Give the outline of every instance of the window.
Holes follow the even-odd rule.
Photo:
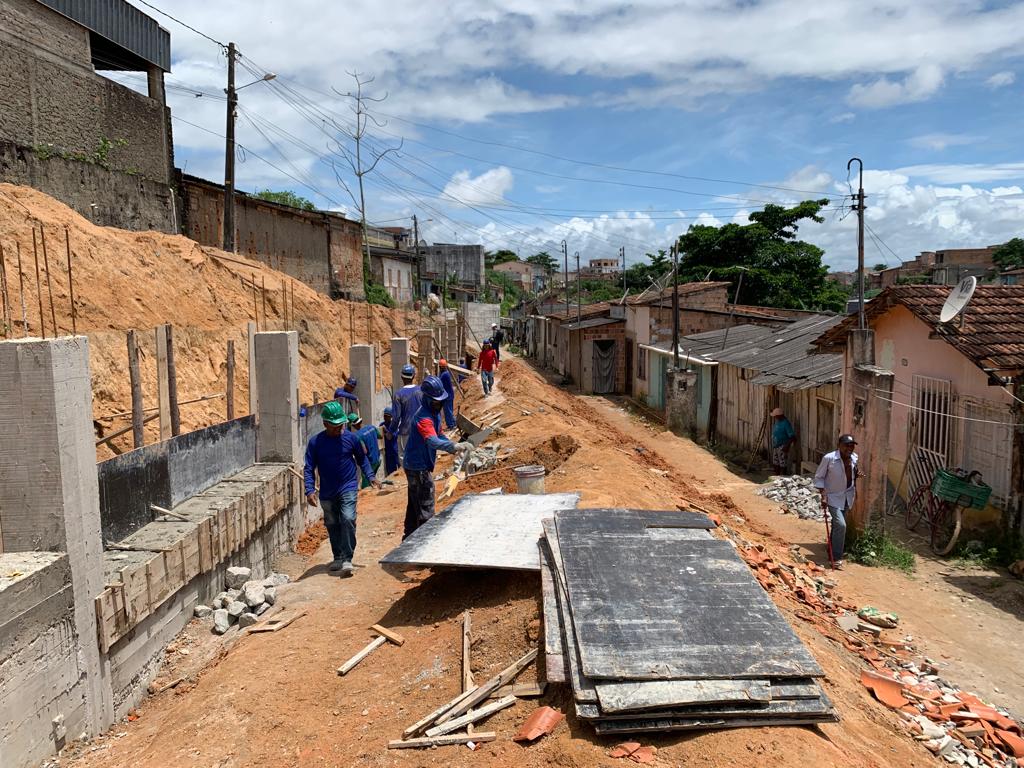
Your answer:
[[[392,269],[388,267],[387,274],[387,286],[389,287],[393,286],[393,278]]]
[[[636,378],[643,381],[647,381],[647,350],[644,346],[637,345],[638,349],[637,356],[637,367]]]

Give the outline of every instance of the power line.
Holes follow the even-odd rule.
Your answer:
[[[134,0],[153,10],[189,30],[226,50],[227,45],[215,39],[183,21],[171,15],[145,0]]]
[[[903,259],[893,251],[893,249],[888,246],[881,237],[877,235],[865,220],[865,226],[869,233],[879,241],[896,259],[899,264],[902,264]]]

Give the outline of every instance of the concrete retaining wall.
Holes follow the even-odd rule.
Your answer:
[[[491,304],[479,302],[465,302],[460,306],[465,325],[467,326],[465,335],[466,341],[478,344],[491,335],[491,324],[500,323],[500,304]]]

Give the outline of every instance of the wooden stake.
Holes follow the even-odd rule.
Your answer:
[[[405,641],[404,637],[398,633],[388,629],[378,624],[374,624],[369,628],[373,631],[379,634],[399,646],[403,645]]]
[[[471,618],[469,610],[466,610],[463,615],[462,642],[462,687],[463,691],[470,689],[474,684],[470,663],[471,633]]]
[[[349,672],[371,653],[388,641],[386,637],[382,635],[376,638],[355,655],[338,668],[337,673],[343,676]]]
[[[536,659],[538,649],[533,649],[518,660],[507,667],[486,683],[474,689],[474,693],[456,706],[446,712],[436,721],[440,724],[462,715],[481,702],[488,698],[491,692],[510,682],[523,670]]]
[[[409,738],[414,736],[423,731],[429,727],[448,711],[458,705],[474,693],[477,689],[473,688],[464,692],[454,699],[445,703],[403,731],[403,738]]]
[[[295,307],[294,286],[294,281],[290,281],[290,327],[294,327],[295,323],[294,311]]]
[[[20,301],[21,305],[23,326],[22,338],[27,337],[28,331],[27,313],[24,286],[24,281],[22,267],[22,262],[20,246],[20,241],[16,241]]]
[[[2,300],[2,315],[0,318],[4,328],[4,338],[9,338],[13,331],[12,322],[10,318],[10,310],[5,259],[2,243],[0,243],[0,300]]]
[[[66,240],[67,262],[71,311],[72,327],[72,334],[77,336],[77,313],[74,295],[72,261],[72,256],[70,242],[70,237],[69,228],[65,226]]]
[[[166,351],[168,382],[168,398],[170,409],[171,432],[174,437],[180,434],[180,413],[178,401],[176,381],[176,373],[173,338],[173,325],[166,324],[166,337],[167,347]]]
[[[227,374],[226,395],[227,401],[226,405],[227,415],[227,420],[230,421],[234,419],[234,385],[235,365],[234,340],[228,340],[227,345],[227,355],[226,366]]]
[[[257,380],[255,368],[255,343],[254,339],[257,328],[257,323],[250,321],[247,325],[248,359],[249,397],[249,412],[252,416],[258,414],[258,393]]]
[[[427,730],[424,736],[431,737],[442,736],[483,719],[503,709],[514,705],[518,701],[515,696],[509,695],[477,709],[468,712],[460,717],[448,721]]]
[[[59,329],[56,322],[52,290],[52,283],[48,260],[48,253],[45,238],[45,231],[41,223],[40,226],[40,236],[44,258],[44,262],[49,299],[52,324],[55,338],[59,335]]]
[[[35,267],[38,304],[39,313],[41,328],[41,338],[46,339],[46,333],[44,319],[42,295],[38,255],[38,246],[35,229],[33,226],[33,244]]]
[[[253,290],[254,316],[255,321],[257,330],[259,329],[259,316],[257,296],[257,289],[255,281],[255,273],[252,273],[251,283]]]
[[[167,346],[166,325],[160,325],[155,328],[158,389],[158,400],[160,427],[160,440],[167,440],[171,435],[171,427],[169,385],[169,380],[167,366]]]
[[[135,330],[128,330],[127,340],[130,383],[131,390],[133,446],[136,450],[144,445],[143,414],[144,406],[142,385],[140,372],[138,343]]]
[[[418,738],[403,740],[392,740],[388,742],[388,749],[428,748],[440,746],[459,745],[466,744],[470,742],[477,743],[494,742],[496,738],[496,732],[480,732],[475,734],[456,734],[430,738]]]
[[[266,285],[265,276],[261,276],[262,280],[261,296],[264,322],[263,323],[263,330],[267,331],[267,317],[268,319],[266,300]]]
[[[105,443],[109,443],[114,439],[134,429],[134,425],[129,425],[96,441],[96,445],[97,447]],[[143,418],[143,424],[158,418],[158,414],[154,413]],[[112,444],[110,449],[117,451]]]

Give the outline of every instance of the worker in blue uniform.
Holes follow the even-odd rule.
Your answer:
[[[384,464],[385,468],[384,477],[389,476],[398,470],[400,465],[397,425],[394,419],[392,405],[384,408],[383,417],[380,427],[384,442]]]
[[[416,372],[412,364],[406,364],[401,370],[400,374],[403,385],[393,397],[393,415],[398,425],[398,440],[400,455],[404,455],[413,421],[420,408],[420,386],[412,383]]]

